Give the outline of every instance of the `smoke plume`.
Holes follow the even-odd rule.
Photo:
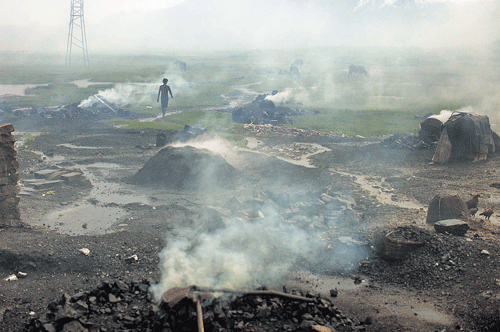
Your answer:
[[[158,300],[164,292],[174,286],[184,286],[195,285],[207,287],[243,289],[251,288],[271,282],[275,282],[287,274],[300,257],[305,257],[316,249],[317,245],[306,232],[295,227],[291,224],[281,221],[275,217],[259,219],[254,222],[242,222],[233,219],[228,226],[211,234],[200,234],[195,238],[184,237],[167,239],[167,245],[160,253],[160,268],[162,272],[161,282],[151,288]],[[265,214],[276,215],[273,211],[264,211]]]

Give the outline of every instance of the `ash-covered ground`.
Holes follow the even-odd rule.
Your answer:
[[[311,330],[320,327],[341,331],[359,330],[374,331],[498,331],[498,307],[500,296],[498,235],[499,230],[496,212],[488,222],[477,214],[464,237],[437,233],[426,223],[427,205],[436,194],[458,195],[465,200],[479,192],[479,211],[499,208],[498,174],[499,158],[495,155],[482,162],[430,165],[433,150],[388,149],[380,144],[381,139],[325,137],[314,133],[279,130],[276,137],[257,138],[253,133],[258,127],[248,127],[248,150],[236,149],[213,135],[188,143],[198,150],[209,150],[204,156],[174,163],[177,154],[156,146],[157,130],[131,131],[110,127],[97,121],[73,122],[9,118],[1,122],[13,122],[18,143],[22,190],[20,206],[23,227],[5,228],[0,231],[0,331],[19,331],[38,328],[44,324],[71,331],[82,327],[90,331],[139,330],[175,329],[165,316],[158,318],[158,295],[174,286],[222,287],[239,290],[262,289],[296,291],[315,299],[333,314],[319,314],[318,308],[305,310],[303,304],[289,304],[281,300],[253,298],[243,303],[225,304],[231,315],[224,314],[212,304],[204,307],[205,321],[212,330]],[[426,243],[410,252],[400,261],[383,260],[374,250],[374,238],[390,232],[402,239]],[[46,179],[38,179],[41,170],[82,171],[83,178],[74,182],[43,183]],[[195,329],[193,307],[179,311],[186,315],[186,328]],[[160,178],[157,183],[140,182],[146,171]],[[205,180],[199,191],[193,182],[201,172]],[[186,152],[185,143],[170,144],[168,148]],[[22,146],[22,138],[35,133],[43,133]],[[3,279],[21,272],[26,276],[9,282]],[[173,171],[181,181],[169,187]]]

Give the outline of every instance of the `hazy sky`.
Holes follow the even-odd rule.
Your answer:
[[[72,0],[24,0],[20,1],[10,0],[0,0],[0,25],[28,25],[34,23],[38,23],[42,25],[49,25],[68,24],[70,15]],[[84,12],[86,24],[93,24],[98,22],[110,14],[122,12],[144,11],[169,8],[185,0],[88,0],[84,0]]]
[[[277,48],[339,45],[426,46],[430,47],[451,46],[476,47],[500,39],[500,0],[250,0],[85,0],[84,10],[89,50],[181,49],[242,48]],[[65,49],[67,39],[71,0],[0,0],[0,50],[48,50],[61,51]]]

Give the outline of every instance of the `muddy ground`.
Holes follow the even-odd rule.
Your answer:
[[[266,287],[280,289],[283,285],[329,295],[331,290],[338,290],[338,296],[331,299],[344,314],[358,321],[371,320],[372,324],[364,326],[367,331],[497,331],[499,326],[500,278],[498,274],[500,263],[498,245],[500,230],[496,213],[487,222],[477,216],[470,223],[471,228],[464,237],[436,233],[425,221],[429,202],[437,193],[459,195],[466,200],[476,193],[480,193],[479,211],[500,207],[500,190],[490,185],[500,182],[497,173],[500,160],[497,154],[485,161],[430,165],[433,151],[425,150],[415,151],[383,148],[378,139],[285,135],[276,137],[256,138],[249,133],[248,150],[232,151],[226,160],[243,174],[235,188],[214,188],[203,192],[145,187],[131,184],[129,179],[161,149],[155,146],[157,130],[131,131],[110,127],[102,122],[68,123],[11,118],[0,121],[14,123],[18,144],[22,191],[20,204],[22,227],[0,229],[0,331],[20,331],[31,318],[44,316],[49,302],[59,299],[64,293],[73,294],[95,288],[103,281],[148,279],[153,283],[160,281],[159,253],[179,226],[195,229],[200,208],[206,205],[221,206],[230,198],[249,199],[267,191],[322,191],[341,192],[355,199],[355,222],[324,230],[329,236],[320,257],[330,250],[329,240],[347,235],[356,245],[366,249],[365,255],[343,263],[340,269],[329,263],[319,266],[310,262],[298,262],[286,277]],[[412,253],[402,261],[391,262],[381,259],[370,249],[374,234],[391,232],[402,233],[408,239],[425,241],[426,245]],[[37,189],[28,184],[36,172],[56,165],[68,169],[80,168],[88,181]],[[8,282],[2,279],[21,270],[27,277]],[[23,137],[43,132],[23,146]],[[88,256],[81,252],[82,247],[91,250]],[[139,260],[127,259],[135,254]]]

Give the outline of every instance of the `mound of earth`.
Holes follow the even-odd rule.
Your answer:
[[[188,189],[206,189],[214,187],[226,187],[231,185],[234,181],[236,177],[236,169],[232,166],[221,156],[206,149],[199,149],[188,146],[183,147],[167,147],[161,150],[146,163],[132,178],[132,182],[136,184],[150,186],[165,188]]]

